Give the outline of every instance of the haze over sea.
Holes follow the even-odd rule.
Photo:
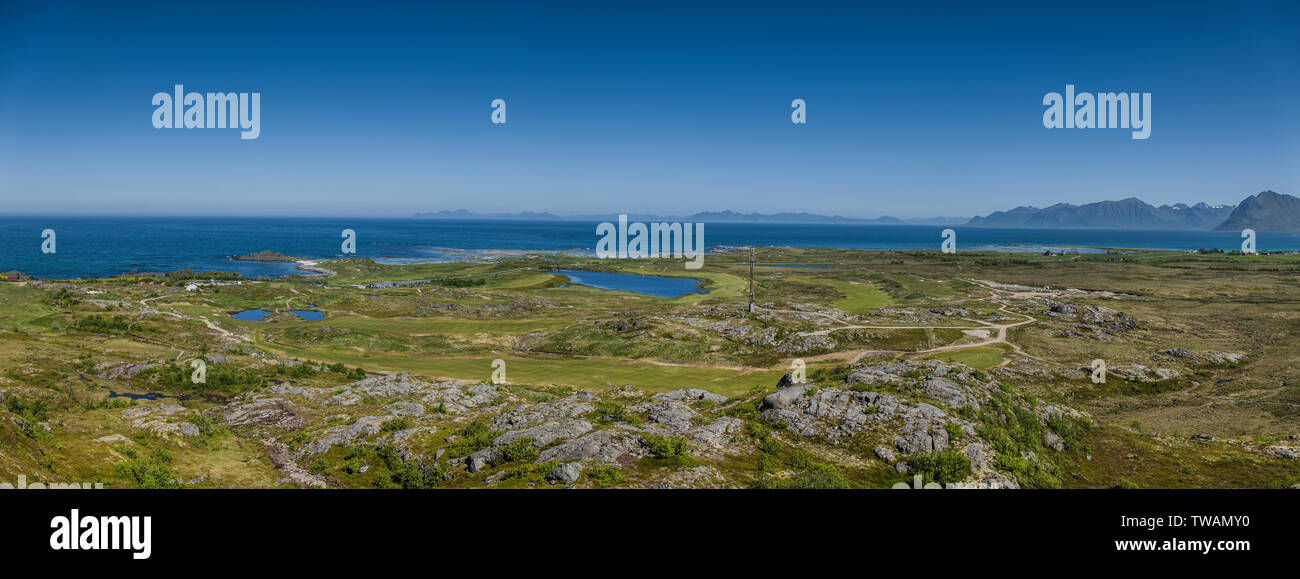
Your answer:
[[[295,264],[230,260],[229,256],[269,250],[307,259],[366,257],[386,262],[463,260],[470,256],[464,251],[552,251],[594,255],[596,221],[543,221],[322,218],[228,217],[4,217],[0,219],[0,271],[17,270],[30,275],[58,279],[115,275],[135,269],[144,272],[164,272],[182,269],[234,271],[248,277],[295,274]],[[1089,247],[1191,250],[1199,248],[1240,249],[1241,239],[1239,232],[1140,230],[1022,229],[951,226],[957,233],[958,250],[1035,251]],[[943,226],[897,225],[706,223],[707,247],[753,245],[858,249],[939,249]],[[1258,250],[1300,250],[1300,234],[1259,233]],[[341,231],[348,228],[357,232],[356,255],[341,254]],[[57,253],[41,254],[41,232],[48,227],[57,233]]]

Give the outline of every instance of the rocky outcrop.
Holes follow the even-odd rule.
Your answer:
[[[501,448],[522,439],[530,439],[535,447],[544,448],[557,441],[576,438],[592,430],[593,424],[584,419],[572,419],[559,422],[546,423],[519,430],[509,431],[497,437],[489,447],[479,450],[467,457],[466,464],[470,472],[476,472],[483,467],[496,462],[499,458]]]
[[[727,397],[710,392],[706,390],[695,388],[689,389],[680,389],[665,393],[655,394],[652,399],[659,400],[703,400],[718,403],[723,403],[727,401]]]
[[[95,372],[100,379],[116,381],[120,380],[131,379],[145,370],[155,367],[156,364],[148,363],[138,364],[105,362],[95,365]]]
[[[571,463],[564,463],[557,465],[548,472],[545,478],[552,483],[563,484],[570,484],[576,482],[581,474],[581,464],[576,462]]]
[[[122,414],[123,418],[130,421],[132,428],[148,430],[160,436],[169,436],[176,435],[186,437],[196,437],[201,434],[198,426],[188,420],[196,413],[181,406],[173,404],[166,404],[158,406],[144,406],[128,408]]]
[[[647,415],[650,421],[677,430],[689,429],[692,425],[694,420],[699,414],[693,409],[683,404],[669,400],[650,405],[646,410]]]
[[[760,417],[768,423],[805,437],[819,437],[833,445],[843,444],[860,432],[889,442],[889,446],[875,446],[873,451],[876,458],[907,473],[909,457],[924,453],[957,451],[971,463],[971,475],[955,487],[962,488],[1019,488],[1020,483],[1012,476],[998,470],[992,446],[978,436],[978,420],[988,414],[978,414],[992,403],[995,414],[1011,412],[1009,404],[1024,404],[1042,428],[1044,446],[1063,451],[1065,441],[1048,427],[1048,420],[1062,415],[1081,420],[1085,415],[1068,407],[1036,404],[1011,397],[991,381],[982,380],[983,375],[966,366],[935,361],[906,361],[861,366],[852,369],[842,386],[791,385],[766,396],[759,405]],[[857,385],[867,385],[887,392],[866,390]],[[1026,461],[1038,461],[1035,456],[1027,456]]]
[[[542,463],[554,460],[566,462],[599,463],[619,464],[630,462],[645,455],[646,451],[641,436],[634,432],[616,428],[608,428],[588,433],[570,441],[542,451],[536,462]]]
[[[297,464],[288,448],[284,443],[272,440],[263,440],[271,464],[284,475],[287,481],[305,488],[325,488],[329,486],[327,480],[311,473]]]
[[[1196,352],[1183,348],[1175,348],[1157,351],[1167,361],[1181,360],[1190,365],[1231,365],[1239,363],[1247,357],[1246,353],[1236,352],[1224,352],[1211,350]]]
[[[731,486],[717,468],[707,465],[679,468],[670,473],[661,480],[645,486],[648,488],[655,489],[715,488],[724,488]]]
[[[213,412],[223,424],[235,428],[264,427],[284,431],[296,430],[302,427],[304,422],[296,405],[280,397],[254,397],[241,399],[222,407],[217,407]]]
[[[382,424],[394,418],[391,414],[381,416],[368,416],[360,418],[351,424],[332,427],[326,430],[323,436],[309,443],[300,451],[300,455],[308,456],[323,454],[336,445],[350,445],[358,438],[378,434],[382,429]]]
[[[506,411],[493,418],[493,426],[495,430],[507,431],[525,428],[548,422],[554,422],[583,416],[595,410],[593,403],[598,399],[585,391],[567,397],[548,402],[525,404]]]

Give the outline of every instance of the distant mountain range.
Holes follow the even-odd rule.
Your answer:
[[[1231,206],[1223,205],[1212,206],[1204,203],[1153,206],[1136,198],[1129,198],[1117,201],[1105,201],[1081,205],[1061,203],[1044,208],[1020,207],[1007,211],[996,212],[984,217],[976,217],[970,220],[968,225],[995,227],[1116,229],[1177,229],[1210,230],[1223,223],[1235,209]]]
[[[969,221],[967,217],[941,217],[914,219],[902,219],[889,216],[874,218],[856,218],[823,215],[803,212],[767,214],[751,213],[747,214],[728,210],[724,211],[701,212],[686,216],[672,216],[641,214],[628,214],[629,222],[654,222],[759,223],[838,224],[854,224],[901,225],[905,224],[928,225],[957,225]],[[493,213],[476,213],[461,209],[419,213],[413,217],[436,219],[477,219],[532,220],[601,221],[614,221],[619,214],[593,214],[560,216],[547,212]]]
[[[1271,191],[1264,191],[1257,195],[1246,198],[1234,209],[1228,219],[1214,229],[1222,231],[1238,231],[1249,228],[1259,231],[1284,232],[1300,232],[1300,198]]]
[[[1012,228],[1144,229],[1205,230],[1238,231],[1246,228],[1271,232],[1300,232],[1300,198],[1267,190],[1257,195],[1248,197],[1235,207],[1230,205],[1209,205],[1205,203],[1153,206],[1136,198],[1076,205],[1062,203],[1043,208],[1021,207],[971,219],[967,225]]]
[[[700,212],[688,216],[628,215],[629,222],[782,223],[791,224],[958,225],[1009,228],[1145,229],[1237,231],[1248,228],[1263,232],[1300,232],[1300,197],[1265,191],[1245,199],[1238,206],[1201,203],[1154,206],[1135,198],[1076,205],[1061,203],[1042,208],[1021,207],[966,219],[962,217],[939,217],[919,219],[903,219],[887,216],[875,218],[855,218],[805,213],[748,214],[731,211]],[[436,219],[566,220],[575,221],[614,221],[618,214],[599,214],[558,216],[548,212],[494,213],[476,213],[463,210],[418,213],[414,217]]]

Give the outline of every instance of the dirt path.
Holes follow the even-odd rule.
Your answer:
[[[861,350],[824,355],[813,359],[837,359],[831,356],[846,357],[853,363],[870,354],[899,353],[910,359],[939,353],[996,344],[1005,344],[1016,354],[1046,363],[1051,363],[1039,358],[1025,353],[1020,346],[1009,341],[1007,337],[1008,329],[1037,322],[1037,318],[1007,310],[1007,306],[998,299],[998,292],[1015,293],[979,284],[992,290],[988,299],[999,306],[998,311],[1010,316],[1021,317],[1021,321],[1002,324],[966,318],[961,319],[978,325],[972,326],[899,325],[864,325],[852,323],[821,312],[806,312],[765,308],[754,306],[756,310],[769,312],[819,316],[840,324],[840,327],[822,329],[798,334],[804,336],[823,336],[835,331],[854,329],[921,329],[996,330],[996,334],[978,341],[947,345],[923,350],[898,352],[885,350]],[[1010,363],[1010,359],[1004,359],[996,368]]]
[[[247,341],[252,338],[224,329],[204,316],[191,316],[169,311],[154,309],[156,310],[142,310],[140,314],[154,314],[163,315],[183,320],[193,320],[202,322],[206,327],[215,332],[222,338],[234,341]]]

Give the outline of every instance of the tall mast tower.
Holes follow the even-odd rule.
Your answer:
[[[751,245],[750,252],[749,277],[749,302],[748,311],[753,314],[755,306],[754,302],[755,296],[754,276],[755,256],[755,252],[753,247]]]

